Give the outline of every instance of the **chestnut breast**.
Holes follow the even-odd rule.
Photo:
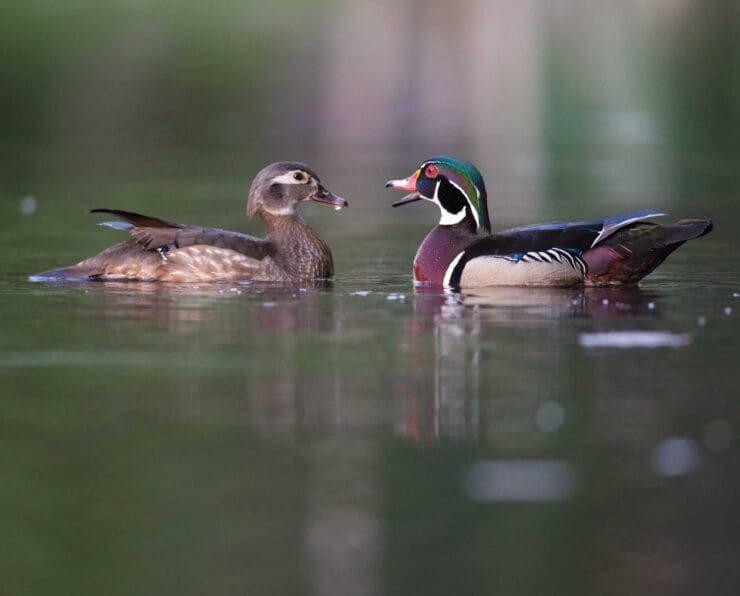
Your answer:
[[[456,225],[438,225],[427,235],[418,250],[413,263],[413,277],[416,282],[423,282],[435,286],[442,287],[445,273],[454,258],[469,244],[477,238],[477,234],[471,233],[470,228]]]

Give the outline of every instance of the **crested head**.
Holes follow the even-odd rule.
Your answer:
[[[322,184],[317,174],[310,167],[303,163],[294,161],[282,161],[265,166],[255,177],[250,188],[246,214],[251,218],[257,213],[275,216],[293,216],[296,212],[296,205],[301,202],[309,200],[331,204],[337,209],[348,206],[347,201],[330,193]]]
[[[470,162],[450,156],[435,156],[426,159],[412,176],[404,180],[390,181],[387,186],[414,191],[406,199],[397,202],[394,206],[422,198],[437,204],[441,211],[440,225],[452,225],[458,223],[471,216],[477,227],[482,227],[486,232],[490,232],[490,223],[487,204],[487,194],[484,181],[478,169]]]

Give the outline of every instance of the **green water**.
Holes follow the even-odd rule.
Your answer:
[[[0,594],[737,594],[738,585],[738,366],[740,295],[737,234],[740,191],[735,16],[710,1],[662,19],[658,2],[621,20],[595,9],[501,13],[535,48],[530,56],[517,41],[496,67],[490,108],[467,103],[471,91],[490,92],[489,70],[467,70],[406,30],[414,3],[392,6],[288,3],[272,9],[218,2],[212,13],[188,2],[172,14],[156,3],[113,3],[111,11],[19,2],[3,25],[3,80],[16,91],[3,101],[0,175]],[[553,219],[584,219],[649,207],[717,222],[713,234],[685,245],[636,289],[496,289],[454,293],[414,290],[409,274],[414,251],[438,216],[429,204],[390,209],[398,195],[382,188],[385,180],[409,175],[421,159],[443,151],[476,161],[486,177],[495,229]],[[351,201],[346,211],[305,204],[303,214],[334,250],[337,279],[321,288],[244,284],[30,283],[27,276],[92,255],[122,236],[98,226],[89,208],[112,207],[261,235],[263,229],[243,216],[249,182],[260,167],[276,159],[301,159],[314,166],[329,189]],[[426,16],[460,34],[479,20],[496,40],[505,33],[484,7],[471,5],[471,20]],[[622,336],[626,348],[594,347],[590,342]],[[723,56],[709,71],[696,55]],[[522,72],[536,73],[535,83],[518,80]],[[28,49],[26,34],[41,40]]]

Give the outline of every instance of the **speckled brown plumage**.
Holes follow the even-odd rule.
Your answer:
[[[333,275],[333,259],[330,249],[314,230],[307,225],[295,209],[296,204],[306,200],[325,202],[340,208],[347,205],[346,201],[329,193],[322,185],[314,172],[300,162],[279,162],[263,169],[254,180],[250,193],[248,214],[260,216],[265,224],[266,238],[260,239],[237,232],[180,224],[144,215],[119,210],[97,209],[93,211],[111,214],[123,221],[104,224],[128,231],[133,238],[108,247],[99,254],[71,266],[42,273],[31,279],[71,279],[197,282],[250,280],[256,281],[298,282],[329,278]]]

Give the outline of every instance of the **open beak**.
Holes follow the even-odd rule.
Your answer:
[[[309,200],[324,203],[334,206],[337,211],[343,207],[348,207],[348,202],[344,199],[333,194],[326,189],[321,185],[319,185],[318,190],[313,194],[309,196]]]
[[[385,186],[388,187],[412,192],[392,204],[393,207],[396,207],[420,200],[422,198],[420,193],[416,189],[416,183],[420,174],[420,170],[417,169],[412,175],[405,179],[388,181]]]

